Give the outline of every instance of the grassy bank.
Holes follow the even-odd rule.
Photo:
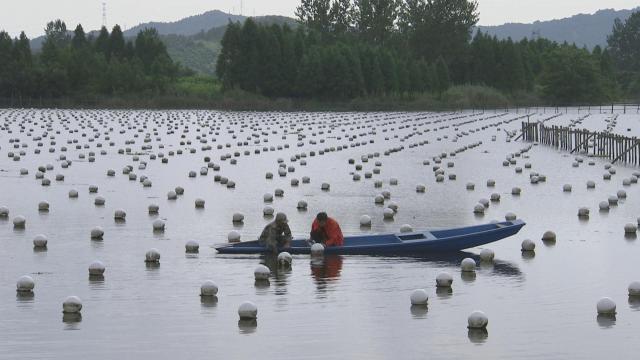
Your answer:
[[[427,93],[416,95],[374,97],[363,97],[345,101],[294,99],[273,99],[241,91],[222,92],[219,85],[208,78],[193,77],[180,79],[170,95],[148,95],[97,97],[78,96],[55,99],[5,99],[0,102],[1,107],[45,108],[134,109],[201,109],[243,111],[447,111],[469,109],[504,109],[521,106],[536,106],[542,103],[538,97],[529,93],[507,96],[492,88],[479,86],[454,86],[441,95]]]

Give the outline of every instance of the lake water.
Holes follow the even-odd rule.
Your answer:
[[[640,212],[639,184],[624,187],[621,181],[639,169],[615,165],[617,172],[610,181],[603,180],[605,160],[585,158],[578,168],[572,166],[575,156],[538,145],[516,159],[517,165],[503,166],[505,157],[533,144],[507,140],[505,132],[520,129],[523,113],[240,113],[193,111],[118,111],[0,110],[0,205],[10,208],[9,217],[0,220],[0,359],[142,359],[214,358],[315,359],[469,359],[635,358],[639,351],[640,301],[627,297],[627,285],[640,277],[638,240],[624,235],[624,224],[637,222]],[[278,270],[272,260],[254,256],[218,256],[212,246],[226,242],[229,231],[238,230],[244,240],[253,240],[270,220],[261,214],[266,205],[287,213],[294,235],[305,236],[316,213],[323,210],[339,221],[345,234],[397,232],[402,224],[411,224],[414,229],[456,227],[501,220],[510,211],[528,223],[518,235],[484,247],[496,251],[494,264],[480,264],[477,248],[454,254],[413,257],[342,256],[313,260],[308,256],[294,256],[291,270]],[[455,173],[458,179],[435,182],[433,158],[479,141],[483,144],[442,160],[446,174]],[[619,115],[614,133],[640,136],[640,115]],[[374,204],[374,196],[387,189],[399,209],[393,221],[383,221],[383,206]],[[484,310],[490,321],[486,332],[468,331],[466,318],[473,310]],[[83,300],[82,319],[62,315],[62,301],[72,294]],[[596,302],[606,295],[618,303],[616,319],[597,317]],[[238,322],[237,308],[246,299],[258,305],[257,322]],[[36,283],[33,297],[17,297],[15,283],[21,275],[30,275]],[[255,286],[252,270],[262,262],[273,269],[270,286]],[[629,196],[606,213],[599,212],[597,204],[623,188]],[[423,287],[430,295],[428,310],[409,306],[410,292]],[[212,280],[220,287],[216,301],[203,301],[198,293],[204,280]],[[593,114],[579,126],[602,131],[611,115]],[[436,290],[435,276],[444,271],[454,275],[452,292]],[[467,256],[479,261],[475,277],[461,275],[458,264]],[[473,215],[473,206],[497,192],[502,201],[491,203],[484,216]],[[107,267],[103,280],[89,280],[87,268],[95,259]],[[146,188],[121,172],[128,165],[154,183]],[[154,247],[161,252],[160,266],[145,266],[145,252]],[[523,256],[519,243],[528,238],[537,242],[535,256]],[[44,186],[34,178],[39,166],[54,165],[46,174],[52,186]],[[46,252],[34,250],[32,240],[38,234],[45,234],[49,240]],[[567,125],[585,114],[568,113],[547,123]],[[185,254],[184,244],[191,239],[201,243],[198,255]],[[201,176],[205,155],[221,168]],[[265,204],[262,195],[283,188],[285,196]],[[557,243],[545,245],[540,239],[545,230],[556,231]],[[91,240],[89,231],[99,225],[106,231],[102,241]],[[26,216],[26,229],[14,230],[11,220],[18,215]],[[547,181],[534,185],[528,180],[531,170],[547,176]],[[176,201],[167,200],[167,193],[179,185],[186,190]],[[367,213],[374,220],[371,229],[361,229],[358,218]],[[152,222],[159,218],[167,221],[164,233],[152,232]],[[278,158],[296,171],[278,177]],[[219,174],[236,182],[232,190],[213,180]],[[112,216],[117,208],[127,211],[126,223],[116,223]],[[243,226],[234,226],[231,216],[238,211],[245,215]],[[589,220],[578,220],[579,207],[591,208]],[[310,184],[290,185],[291,178],[311,177]],[[363,173],[372,171],[380,160],[380,173],[367,180]],[[159,204],[159,216],[148,215],[147,205]],[[49,201],[50,212],[38,212],[39,201]],[[518,175],[514,170],[528,161],[533,167]],[[309,203],[306,212],[295,209],[299,199]],[[166,164],[149,156],[160,152],[169,160]],[[194,208],[197,197],[206,200],[205,209]],[[531,114],[530,121],[546,119],[550,114]],[[96,195],[106,198],[105,206],[94,206]],[[67,197],[71,188],[80,191],[77,200]],[[427,185],[426,194],[416,193],[417,184]],[[521,196],[511,196],[512,187],[522,187]],[[351,158],[364,167],[360,172],[348,162]],[[60,154],[73,163],[64,170]],[[330,192],[319,189],[322,182],[331,183]],[[25,152],[17,162],[7,154]],[[486,187],[487,179],[496,179],[495,189]],[[587,180],[596,181],[596,189],[586,189]],[[89,185],[98,185],[98,194],[89,194]],[[562,192],[563,184],[572,184],[573,192]],[[353,172],[363,174],[361,181],[353,181]],[[468,182],[475,182],[475,191],[465,190]],[[361,156],[378,154],[362,164]],[[385,182],[381,189],[373,187],[376,180]],[[107,177],[107,169],[115,169],[115,177]],[[390,178],[398,178],[398,186],[390,186]],[[95,162],[87,161],[90,152],[95,152]],[[272,180],[264,179],[267,171],[275,174]],[[64,181],[55,181],[56,174],[64,174]]]

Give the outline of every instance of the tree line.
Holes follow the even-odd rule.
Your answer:
[[[249,19],[243,23],[230,23],[222,39],[222,48],[217,60],[216,72],[225,90],[238,89],[271,97],[292,97],[320,99],[348,99],[365,96],[411,96],[424,93],[443,94],[452,85],[481,85],[495,88],[514,97],[524,93],[536,93],[548,101],[559,104],[606,102],[628,93],[628,88],[618,85],[616,62],[609,50],[598,47],[592,50],[565,43],[559,44],[545,39],[501,40],[478,31],[472,34],[478,19],[477,2],[464,0],[303,0],[295,12],[302,25],[294,30],[285,25],[261,25]]]
[[[121,28],[116,24],[110,33],[104,26],[96,36],[86,34],[80,24],[72,32],[68,31],[65,23],[59,19],[48,23],[45,30],[45,37],[40,54],[32,54],[29,40],[23,31],[17,39],[13,39],[5,32],[0,32],[0,98],[22,99],[27,98],[55,98],[67,96],[87,97],[96,95],[107,96],[130,94],[161,94],[167,91],[175,81],[181,68],[169,58],[166,47],[154,29],[147,29],[140,31],[134,40],[125,40]]]

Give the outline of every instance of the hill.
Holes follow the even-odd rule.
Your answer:
[[[486,33],[497,36],[500,39],[512,38],[514,40],[521,40],[525,38],[533,38],[537,37],[546,38],[561,43],[563,42],[574,43],[580,47],[585,46],[591,49],[597,45],[602,47],[606,46],[606,38],[611,33],[615,18],[626,20],[632,13],[640,8],[633,10],[619,10],[607,9],[601,10],[593,14],[581,14],[562,19],[547,21],[537,21],[531,24],[509,23],[498,26],[479,26],[478,29]]]
[[[124,31],[124,36],[135,36],[140,31],[146,28],[155,28],[160,35],[179,35],[188,36],[197,34],[201,32],[210,30],[212,28],[225,25],[230,21],[234,22],[239,21],[243,22],[246,18],[245,16],[228,14],[218,10],[212,10],[199,15],[192,16],[173,22],[152,22],[140,24]]]

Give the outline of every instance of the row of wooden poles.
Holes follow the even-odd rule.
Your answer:
[[[521,136],[524,141],[535,142],[567,151],[609,159],[612,163],[621,162],[632,165],[640,166],[640,140],[635,137],[630,137],[604,132],[594,132],[583,129],[577,129],[568,127],[556,126],[545,126],[544,124],[536,122],[523,122]]]

